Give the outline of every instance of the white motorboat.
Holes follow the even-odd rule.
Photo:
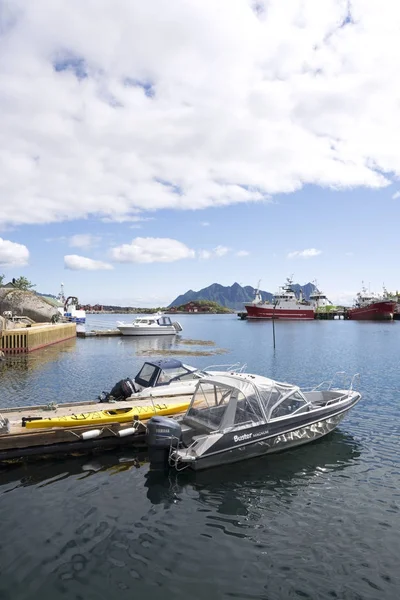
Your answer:
[[[300,389],[295,385],[275,381],[265,377],[244,373],[226,373],[199,378],[189,407],[185,416],[175,419],[152,417],[147,424],[147,441],[151,467],[170,465],[180,470],[188,466],[195,470],[231,463],[276,452],[311,442],[332,432],[346,415],[360,400],[361,394],[353,389],[354,375],[348,389],[335,388],[330,381],[327,389],[322,389],[323,383],[310,391]]]
[[[175,335],[183,329],[179,322],[172,322],[170,318],[162,313],[156,313],[152,315],[137,317],[132,323],[128,323],[117,321],[117,329],[119,329],[122,335],[137,336],[147,335],[145,336],[153,335],[157,336],[162,335]]]
[[[128,377],[117,382],[110,392],[102,392],[99,397],[101,402],[108,402],[112,399],[116,400],[125,399],[142,399],[174,396],[193,395],[199,379],[209,376],[231,372],[241,372],[245,365],[231,364],[214,365],[201,369],[185,364],[174,358],[147,360],[133,380]],[[223,371],[215,369],[222,367],[227,369]]]

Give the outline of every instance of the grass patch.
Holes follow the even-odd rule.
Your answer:
[[[215,346],[215,342],[208,340],[204,340],[186,339],[182,339],[177,342],[180,344],[188,345],[205,346]]]
[[[137,352],[137,356],[153,356],[157,355],[168,356],[211,356],[224,354],[230,351],[223,349],[216,349],[211,351],[203,350],[196,350],[192,351],[188,350],[161,350],[145,350]]]

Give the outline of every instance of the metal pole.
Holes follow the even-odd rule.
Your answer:
[[[275,314],[276,302],[274,303],[272,319],[273,338],[273,347],[275,350],[276,345],[275,338]]]

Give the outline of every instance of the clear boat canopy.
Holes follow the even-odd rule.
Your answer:
[[[278,382],[268,378],[252,375],[229,374],[229,375],[209,378],[203,377],[199,382],[185,417],[186,422],[193,424],[194,421],[214,431],[220,431],[229,428],[252,426],[259,423],[265,423],[278,418],[305,411],[308,409],[309,402],[296,385]]]
[[[181,381],[197,379],[204,375],[201,371],[193,367],[184,364],[180,361],[175,359],[162,359],[158,360],[145,362],[138,374],[135,378],[135,382],[143,387],[157,386],[162,385],[167,385],[174,381]]]

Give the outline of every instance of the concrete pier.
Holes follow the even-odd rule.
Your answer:
[[[11,355],[28,353],[50,345],[76,337],[76,326],[74,323],[52,324],[37,324],[31,327],[10,329],[0,331],[0,350],[6,355]]]

